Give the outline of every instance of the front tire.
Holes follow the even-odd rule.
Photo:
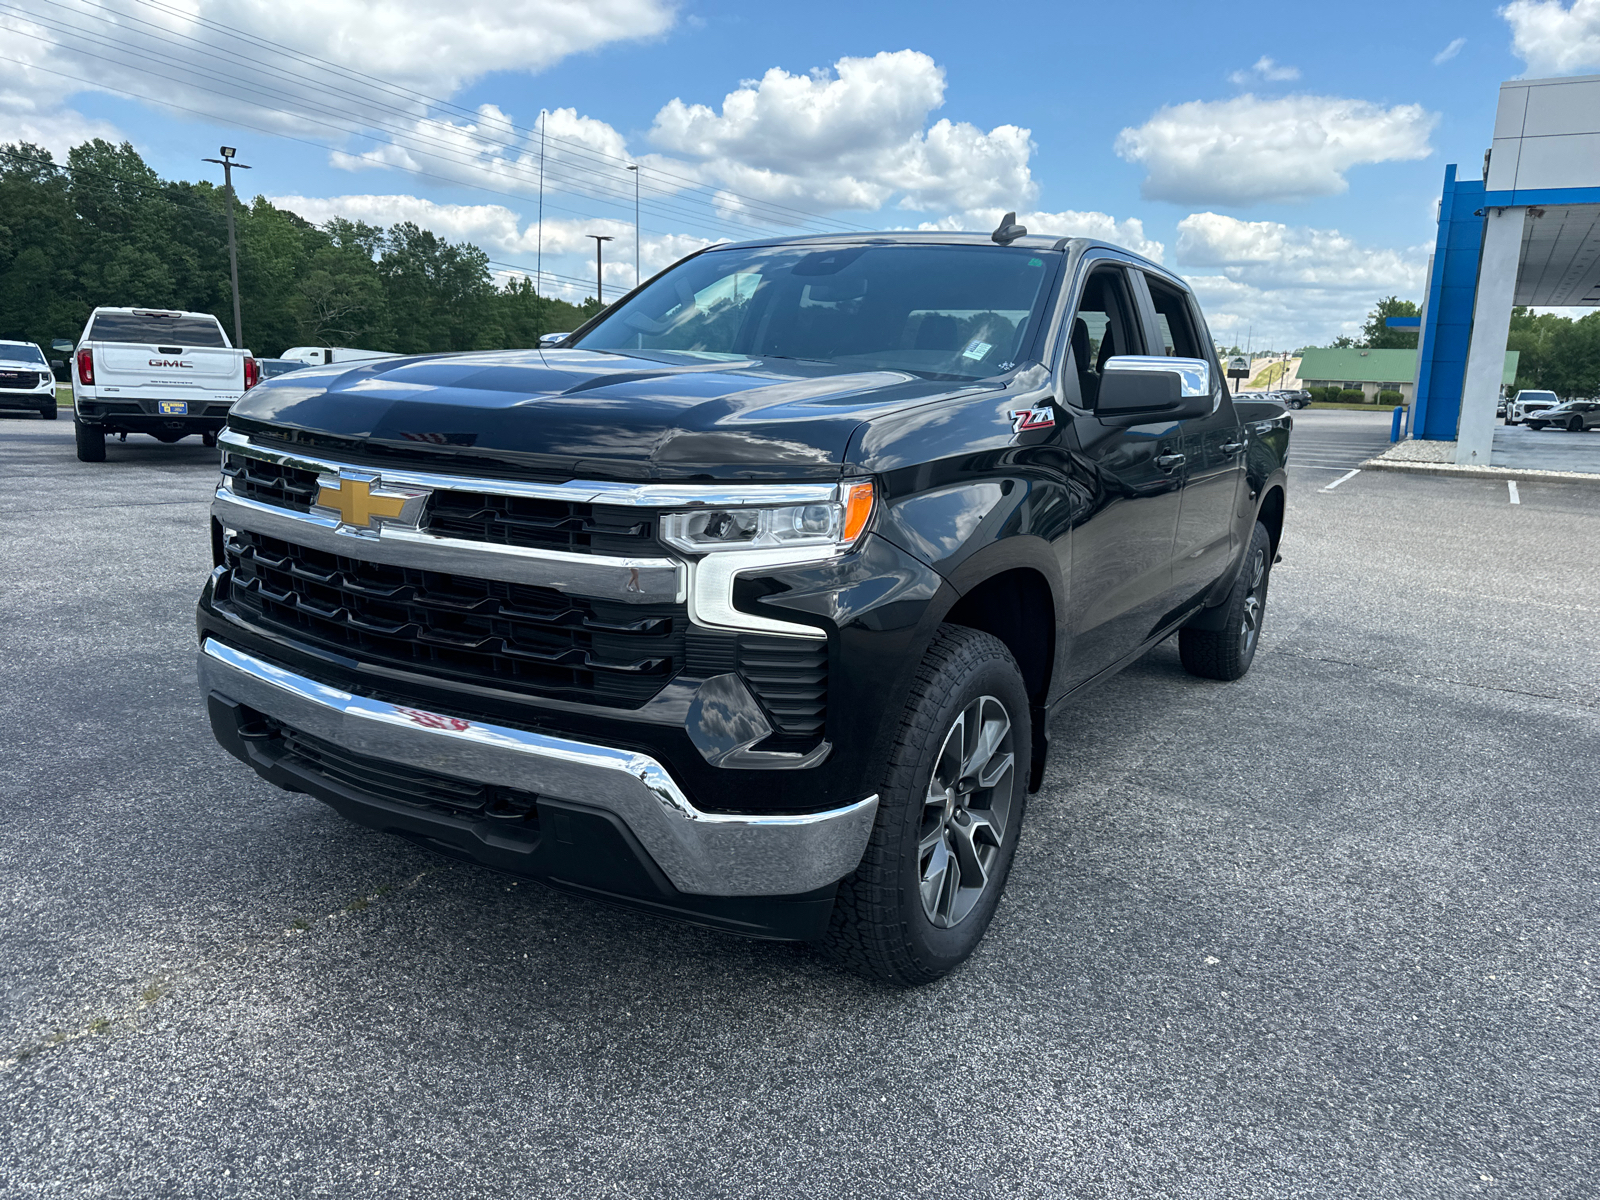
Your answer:
[[[53,403],[40,409],[41,418],[45,420],[56,420],[58,417],[58,405]]]
[[[1585,428],[1583,420],[1580,416],[1572,416],[1567,423],[1567,430],[1570,432],[1583,432]]]
[[[1546,424],[1546,422],[1529,420],[1527,423],[1530,429],[1537,431],[1542,431]]]
[[[1264,525],[1257,521],[1241,568],[1227,599],[1223,603],[1219,629],[1183,628],[1179,631],[1180,658],[1185,669],[1196,676],[1230,682],[1243,677],[1252,664],[1265,614],[1272,555],[1271,537]]]
[[[1015,660],[998,638],[966,627],[942,626],[916,674],[880,782],[876,822],[860,866],[840,884],[830,927],[821,944],[829,955],[864,976],[902,987],[935,981],[966,961],[982,939],[1002,894],[1020,836],[1032,737],[1029,699]]]
[[[101,426],[91,426],[75,419],[75,436],[77,456],[80,461],[88,463],[106,461],[105,435],[104,430]]]

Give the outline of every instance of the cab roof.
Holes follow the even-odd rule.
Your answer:
[[[755,239],[733,243],[723,243],[708,247],[706,251],[784,246],[825,245],[950,245],[997,246],[988,232],[952,231],[890,230],[886,231],[831,233]],[[1029,234],[1007,243],[1008,247],[1025,249],[1035,252],[1063,252],[1080,253],[1091,248],[1103,248],[1117,251],[1166,276],[1176,279],[1168,268],[1123,246],[1093,238],[1038,235]]]

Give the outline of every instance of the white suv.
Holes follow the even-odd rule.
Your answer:
[[[0,409],[36,411],[45,419],[54,420],[57,416],[56,382],[52,370],[38,346],[31,342],[0,340]]]
[[[1524,421],[1530,414],[1557,406],[1560,402],[1559,398],[1553,391],[1524,389],[1519,391],[1514,399],[1508,406],[1505,417],[1505,425],[1516,425]]]

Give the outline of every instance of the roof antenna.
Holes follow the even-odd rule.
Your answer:
[[[1027,235],[1026,227],[1016,223],[1016,212],[1008,212],[991,235],[991,240],[1000,245],[1008,245],[1013,241]]]

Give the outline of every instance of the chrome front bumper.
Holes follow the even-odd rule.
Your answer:
[[[856,869],[876,818],[877,795],[826,812],[793,816],[750,816],[707,813],[694,807],[665,768],[648,755],[394,705],[340,691],[209,638],[197,657],[202,696],[215,692],[304,732],[358,753],[469,780],[524,790],[603,809],[622,819],[679,892],[711,896],[786,896],[823,888]]]

